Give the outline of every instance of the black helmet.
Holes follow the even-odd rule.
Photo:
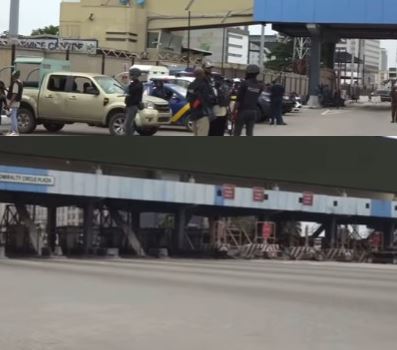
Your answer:
[[[253,74],[251,75],[258,74],[260,73],[260,69],[259,66],[255,65],[248,65],[246,71],[247,74]]]
[[[130,78],[131,77],[140,77],[142,73],[140,69],[136,68],[131,68],[129,71]]]

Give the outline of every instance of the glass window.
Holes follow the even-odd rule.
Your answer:
[[[96,81],[106,94],[125,94],[124,90],[116,80],[110,77],[106,76],[99,76],[94,78],[95,82]]]
[[[67,91],[65,90],[66,86],[67,76],[61,75],[51,75],[48,81],[48,84],[47,89],[51,91],[63,92]]]
[[[95,85],[91,80],[91,79],[84,77],[74,77],[73,80],[71,89],[73,93],[84,94],[89,94],[88,90],[90,89],[92,90],[93,89],[97,90],[96,86]]]

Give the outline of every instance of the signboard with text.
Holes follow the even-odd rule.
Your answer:
[[[302,200],[302,204],[306,206],[313,206],[314,202],[314,194],[310,192],[304,192],[303,195]]]
[[[88,40],[48,38],[19,38],[16,42],[16,47],[23,49],[31,49],[51,51],[66,51],[82,53],[95,54],[98,48],[98,42],[95,40]],[[0,47],[5,47],[10,46],[9,40],[6,38],[0,38]]]
[[[12,173],[8,173],[0,172],[0,182],[7,183],[15,183],[33,185],[54,186],[55,184],[55,178],[51,176],[32,175],[24,174]]]
[[[224,199],[234,200],[235,198],[235,185],[229,184],[224,184],[223,187],[223,195]]]
[[[261,187],[254,187],[253,190],[253,201],[256,202],[263,202],[265,198],[265,189]]]

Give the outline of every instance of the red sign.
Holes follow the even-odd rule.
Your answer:
[[[308,206],[313,206],[314,202],[314,194],[309,192],[305,192],[304,194],[303,192],[303,197],[302,201],[303,205]]]
[[[263,202],[265,198],[265,189],[261,187],[254,187],[253,190],[253,201],[256,202]]]
[[[371,241],[372,248],[379,249],[381,248],[382,244],[382,240],[383,236],[381,232],[374,232],[372,236]]]
[[[272,235],[273,233],[274,228],[274,224],[271,222],[264,222],[262,227],[262,231],[263,239],[267,241]]]
[[[235,198],[235,185],[228,184],[224,184],[223,187],[223,195],[224,199],[234,200]]]

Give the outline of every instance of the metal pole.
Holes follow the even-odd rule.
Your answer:
[[[189,9],[188,14],[188,45],[187,64],[187,68],[190,68],[190,59],[191,41],[191,12]]]
[[[264,67],[264,57],[265,39],[265,26],[263,23],[261,26],[261,34],[260,47],[259,60],[259,64],[261,76],[263,81],[265,80],[264,77],[265,70]]]
[[[225,73],[224,64],[225,59],[225,55],[226,43],[225,44],[226,36],[226,29],[224,26],[223,30],[223,34],[222,51],[222,57],[221,68],[222,74],[224,77]]]
[[[12,46],[11,47],[11,65],[13,66],[15,61],[16,53],[16,42],[18,38],[19,30],[19,5],[20,1],[18,0],[11,0],[10,9],[9,33],[9,39]]]

